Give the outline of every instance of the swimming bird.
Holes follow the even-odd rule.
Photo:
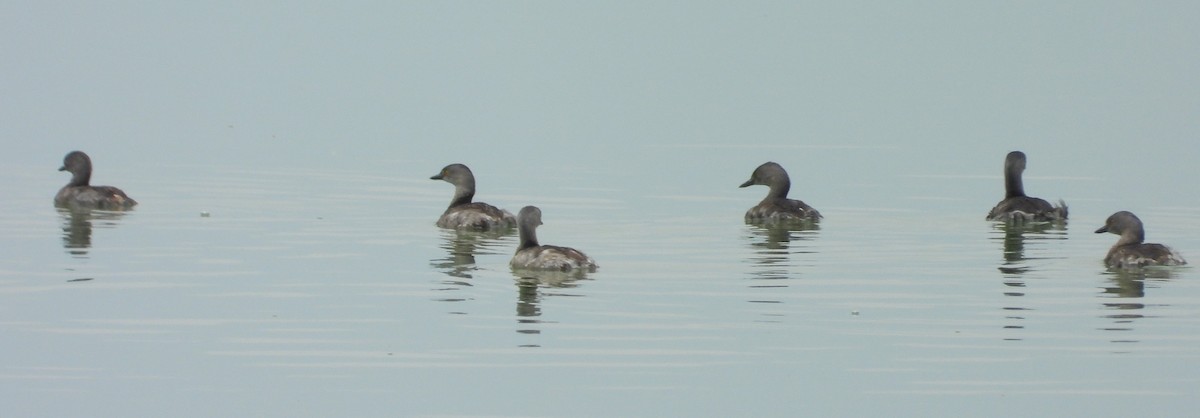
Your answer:
[[[593,259],[582,252],[573,248],[538,244],[535,231],[538,225],[542,225],[541,210],[534,206],[524,206],[517,215],[520,243],[510,263],[511,267],[519,269],[552,270],[567,271],[578,270],[592,272],[598,267]]]
[[[61,207],[90,209],[121,210],[133,208],[137,202],[120,189],[110,186],[93,186],[89,184],[92,171],[91,159],[82,151],[73,151],[64,156],[63,165],[58,171],[67,171],[71,173],[72,177],[68,184],[61,188],[55,196],[55,205]]]
[[[988,214],[986,219],[993,221],[1015,222],[1032,221],[1061,221],[1067,219],[1068,210],[1065,202],[1060,199],[1057,206],[1053,206],[1048,202],[1039,198],[1027,196],[1023,188],[1022,174],[1026,167],[1026,157],[1024,153],[1019,151],[1012,151],[1006,157],[1004,169],[1006,194],[1005,198],[996,205]]]
[[[1119,211],[1107,218],[1104,226],[1094,232],[1101,233],[1109,232],[1120,236],[1117,242],[1109,251],[1105,259],[1106,265],[1110,267],[1123,268],[1134,268],[1153,265],[1185,265],[1186,261],[1169,247],[1160,244],[1150,243],[1144,243],[1144,227],[1140,219],[1132,213],[1127,211]]]
[[[455,191],[452,201],[437,222],[437,226],[444,228],[457,229],[491,230],[512,228],[516,223],[516,219],[511,213],[482,202],[472,202],[475,191],[475,179],[470,169],[462,164],[451,164],[446,166],[437,174],[429,178],[435,180],[443,180],[455,186]]]
[[[786,198],[790,188],[790,178],[782,166],[773,162],[767,162],[756,168],[750,179],[738,187],[743,188],[753,185],[765,185],[769,187],[768,195],[759,203],[745,212],[745,221],[749,223],[780,223],[804,221],[816,221],[823,217],[817,210],[799,200]]]

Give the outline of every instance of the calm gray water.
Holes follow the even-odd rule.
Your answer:
[[[349,415],[476,416],[847,415],[1176,414],[1194,407],[1200,351],[1200,278],[1190,266],[1131,275],[1106,271],[1100,260],[1116,236],[1092,234],[1107,214],[1105,199],[1074,198],[1071,222],[1064,227],[1009,229],[982,219],[1001,192],[1000,176],[897,176],[860,187],[883,190],[888,182],[928,183],[930,189],[977,189],[988,197],[972,203],[948,193],[922,197],[889,196],[874,207],[842,206],[830,187],[797,185],[794,193],[820,209],[827,217],[815,230],[771,230],[742,224],[742,212],[763,196],[765,188],[736,189],[755,166],[720,172],[727,179],[695,194],[653,193],[663,182],[615,182],[609,187],[569,186],[602,167],[581,163],[578,173],[533,191],[513,180],[525,174],[481,163],[479,199],[512,209],[536,203],[545,211],[542,242],[581,247],[602,266],[587,276],[516,276],[506,267],[517,238],[445,231],[433,224],[451,194],[451,185],[427,179],[443,162],[413,163],[385,176],[368,169],[257,169],[199,164],[144,177],[145,166],[103,169],[103,183],[119,184],[142,203],[134,212],[69,213],[51,207],[52,192],[66,179],[50,156],[44,165],[18,165],[4,173],[33,186],[10,190],[0,222],[9,231],[0,242],[0,334],[5,344],[0,383],[8,416],[105,415]],[[1189,256],[1199,245],[1200,214],[1192,208],[1163,207],[1140,210],[1152,240],[1169,243]],[[1068,190],[1089,180],[1031,178],[1039,190]],[[830,158],[864,159],[866,152],[842,150]]]
[[[1200,405],[1200,275],[1194,266],[1126,274],[1106,271],[1101,260],[1117,236],[1092,234],[1110,213],[1128,209],[1145,221],[1149,241],[1167,243],[1200,264],[1200,83],[1199,2],[960,2],[647,1],[116,2],[0,2],[0,365],[0,416],[544,416],[549,417],[704,416],[1187,416]],[[587,277],[514,275],[506,266],[516,237],[454,234],[433,225],[452,195],[451,185],[427,178],[454,161],[469,165],[479,178],[479,199],[513,211],[531,203],[543,209],[542,242],[583,249],[602,266]],[[793,192],[827,217],[815,231],[766,230],[743,224],[742,213],[765,195],[765,187],[739,188],[756,166],[772,159],[792,173]],[[1012,149],[1027,153],[1026,191],[1072,205],[1066,227],[1008,230],[982,219],[1003,194],[1001,166]],[[63,213],[51,201],[68,176],[55,170],[74,148],[89,152],[95,164],[94,183],[121,187],[142,204],[128,213]]]

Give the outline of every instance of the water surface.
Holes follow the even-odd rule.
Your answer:
[[[1200,396],[1200,278],[1193,267],[1110,273],[1101,262],[1116,236],[1092,234],[1110,213],[1129,209],[1146,222],[1148,240],[1168,244],[1200,264],[1200,146],[1200,56],[1194,34],[1200,3],[1079,2],[383,2],[379,4],[235,2],[8,2],[0,5],[0,231],[0,416],[649,416],[1187,416]],[[433,225],[453,193],[448,184],[427,178],[455,161],[469,165],[479,179],[476,198],[510,210],[535,204],[544,211],[541,242],[580,248],[598,261],[600,270],[586,276],[513,274],[507,264],[517,238],[444,232]],[[765,187],[737,188],[764,161],[776,161],[792,174],[792,192],[826,216],[817,229],[771,230],[743,224],[742,214],[766,193]],[[1067,225],[1003,228],[982,219],[1002,195],[1003,156],[1016,149],[1027,153],[1026,192],[1072,205]],[[60,158],[74,148],[88,152],[96,166],[93,183],[120,186],[141,204],[131,212],[61,212],[52,207],[53,193],[67,181]]]
[[[71,212],[52,208],[54,173],[45,169],[44,190],[17,190],[1,221],[10,229],[1,246],[10,254],[0,268],[0,329],[7,344],[0,384],[23,415],[177,413],[187,415],[237,414],[488,415],[610,416],[617,415],[793,415],[800,407],[817,414],[957,413],[1008,414],[1047,404],[1104,414],[1116,411],[1174,413],[1190,404],[1198,384],[1188,371],[1200,352],[1196,275],[1190,267],[1130,272],[1108,272],[1100,261],[1116,236],[1092,234],[1104,215],[1092,209],[1076,209],[1069,224],[1010,227],[982,220],[992,200],[971,205],[952,197],[901,199],[897,208],[839,206],[833,198],[807,199],[827,216],[815,227],[784,229],[745,225],[740,217],[766,190],[735,188],[752,165],[707,194],[638,198],[637,184],[616,184],[608,189],[550,189],[544,196],[495,179],[478,196],[506,208],[538,203],[545,212],[542,242],[580,247],[598,260],[601,270],[587,275],[513,273],[506,264],[516,245],[515,233],[485,234],[441,230],[433,224],[452,192],[447,185],[420,177],[392,178],[351,170],[251,170],[222,166],[197,166],[169,181],[197,191],[180,197],[156,179],[138,179],[128,170],[105,170],[142,203],[134,212]],[[1160,208],[1140,213],[1153,237],[1183,250],[1197,247],[1193,209]],[[935,182],[1000,186],[999,176],[983,179],[950,176]],[[1040,189],[1053,189],[1073,180],[1040,180]]]

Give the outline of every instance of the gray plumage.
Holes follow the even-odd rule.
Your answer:
[[[482,202],[472,202],[475,191],[475,179],[470,169],[462,164],[450,164],[445,167],[437,174],[429,178],[435,180],[442,180],[455,185],[455,193],[450,204],[436,223],[438,227],[453,229],[491,230],[512,228],[516,223],[516,219],[511,213]]]
[[[1064,201],[1060,199],[1056,207],[1043,199],[1027,196],[1024,191],[1023,186],[1022,174],[1026,167],[1026,155],[1019,151],[1012,151],[1006,157],[1004,170],[1006,193],[1005,199],[999,202],[987,215],[986,220],[1010,222],[1037,221],[1058,221],[1067,219],[1068,209]]]
[[[582,252],[573,248],[539,244],[536,237],[536,227],[542,225],[540,209],[534,206],[525,206],[517,215],[520,244],[511,261],[510,266],[517,269],[572,271],[572,270],[595,271],[598,267],[593,259]]]
[[[772,162],[767,162],[756,168],[749,179],[738,187],[743,188],[753,185],[764,185],[770,187],[767,196],[759,203],[745,212],[745,221],[751,223],[784,223],[793,222],[816,221],[823,218],[817,210],[799,200],[787,198],[791,183],[787,172],[779,164]]]
[[[56,195],[54,201],[56,206],[71,208],[114,210],[130,209],[138,203],[119,188],[108,186],[90,186],[90,177],[92,173],[92,165],[89,157],[82,151],[72,151],[64,157],[63,166],[58,170],[71,172],[72,177],[68,184],[61,188]]]
[[[1144,243],[1144,226],[1138,217],[1129,211],[1119,211],[1107,218],[1104,226],[1094,232],[1101,233],[1109,232],[1120,236],[1117,242],[1109,251],[1105,259],[1106,266],[1120,268],[1135,268],[1153,265],[1183,265],[1187,262],[1169,247],[1160,244],[1150,243]]]

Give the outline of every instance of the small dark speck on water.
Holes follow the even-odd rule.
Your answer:
[[[80,282],[93,280],[93,278],[76,278],[78,279],[73,279],[66,281],[69,282]]]

